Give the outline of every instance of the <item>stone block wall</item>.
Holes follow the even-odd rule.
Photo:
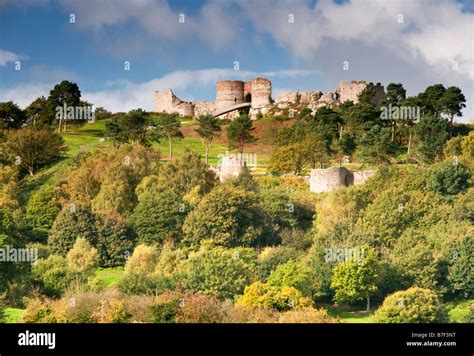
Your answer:
[[[316,193],[327,192],[331,192],[343,187],[346,187],[350,185],[362,185],[378,171],[374,170],[360,171],[352,172],[344,167],[333,167],[326,169],[312,169],[309,181],[310,181],[310,191]]]

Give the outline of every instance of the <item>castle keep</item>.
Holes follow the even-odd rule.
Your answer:
[[[177,113],[181,116],[194,117],[207,114],[211,114],[225,118],[232,118],[238,115],[238,110],[246,110],[254,119],[259,114],[263,115],[269,113],[275,116],[291,116],[302,106],[308,107],[314,114],[319,107],[350,101],[357,103],[359,94],[368,87],[373,88],[375,95],[373,101],[374,105],[379,106],[385,97],[384,87],[379,83],[375,84],[362,81],[341,81],[335,90],[325,93],[320,91],[298,92],[285,92],[280,94],[273,103],[271,99],[272,91],[272,85],[270,80],[265,78],[255,78],[247,82],[236,80],[224,80],[216,83],[216,100],[212,102],[199,101],[189,102],[183,101],[174,94],[171,89],[161,92],[157,90],[154,94],[154,112]]]

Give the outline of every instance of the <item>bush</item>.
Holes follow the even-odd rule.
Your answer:
[[[283,311],[290,310],[294,308],[298,308],[313,307],[313,302],[308,298],[304,297],[300,291],[292,287],[275,287],[260,282],[256,282],[245,288],[244,294],[237,300],[237,304],[249,307],[266,307],[273,308],[279,311]]]
[[[124,265],[134,247],[135,239],[133,231],[122,217],[116,214],[97,215],[96,224],[96,228],[98,236],[97,241],[95,246],[100,254],[99,263],[100,267],[112,267]]]
[[[157,249],[154,247],[141,244],[136,247],[133,254],[127,262],[125,266],[125,274],[137,274],[148,275],[152,273],[155,269],[158,259],[159,255]]]
[[[416,287],[412,287],[404,291],[400,291],[392,294],[386,297],[381,307],[375,312],[375,321],[381,323],[430,323],[443,321],[443,311],[442,306],[438,297],[435,293],[430,290]]]
[[[56,323],[57,321],[54,315],[54,312],[52,304],[49,300],[32,299],[27,301],[25,310],[23,314],[21,319],[23,323]]]
[[[181,229],[183,221],[186,215],[185,210],[183,210],[183,203],[179,195],[170,190],[163,191],[159,192],[151,187],[139,196],[139,201],[131,217],[131,221],[137,234],[140,243],[155,244],[162,244],[166,239],[171,238],[177,240],[181,237]]]
[[[187,216],[183,225],[183,231],[186,235],[183,239],[183,244],[197,249],[205,243],[209,245],[225,247],[229,248],[241,246],[249,247],[261,244],[265,236],[267,219],[265,213],[258,204],[255,194],[229,184],[223,184],[218,186],[202,199],[194,210]]]
[[[474,300],[470,300],[466,301],[453,304],[447,304],[447,313],[449,318],[449,322],[454,323],[474,323]]]
[[[151,322],[156,323],[174,323],[176,319],[176,315],[180,306],[180,298],[175,297],[173,299],[153,304],[150,308],[151,316]]]
[[[33,231],[37,232],[41,235],[47,235],[47,233],[52,226],[61,208],[55,198],[55,188],[51,186],[46,186],[33,194],[28,201],[26,208],[25,219],[26,223],[33,228]]]
[[[467,189],[469,185],[468,181],[471,176],[469,170],[465,168],[459,163],[447,161],[437,169],[432,172],[432,185],[434,190],[444,195],[455,195]]]
[[[268,277],[278,266],[298,257],[298,252],[294,249],[289,247],[281,246],[275,247],[268,247],[264,249],[258,257],[258,264],[257,271],[259,277],[264,283]]]
[[[176,318],[176,323],[221,323],[226,319],[227,315],[225,304],[214,297],[211,297],[201,293],[195,294],[186,294],[181,300],[180,306]]]
[[[310,276],[310,272],[306,266],[291,260],[284,264],[280,265],[272,272],[267,281],[269,285],[277,287],[284,287],[284,286],[296,288],[306,296],[311,296],[310,282],[309,280]]]
[[[32,271],[33,277],[35,282],[39,283],[40,287],[44,294],[50,297],[59,297],[67,289],[74,279],[74,275],[67,266],[67,261],[64,257],[56,255],[52,255],[47,258],[38,260],[33,266]]]
[[[71,248],[72,248],[78,236],[86,238],[88,242],[94,246],[96,242],[96,234],[94,216],[88,207],[72,205],[65,205],[54,222],[51,232],[48,239],[48,243],[53,253],[65,256]]]
[[[255,252],[251,249],[240,248],[232,249],[215,248],[210,250],[202,250],[191,255],[184,266],[184,274],[182,280],[182,287],[191,292],[202,292],[207,295],[211,296],[215,296],[221,299],[231,298],[242,293],[245,286],[251,283],[254,278],[256,261]]]
[[[278,322],[281,323],[334,323],[338,321],[330,317],[324,309],[304,308],[305,309],[290,310],[285,312],[280,315]]]

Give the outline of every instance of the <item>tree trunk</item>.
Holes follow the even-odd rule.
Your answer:
[[[370,312],[370,297],[371,296],[367,295],[367,307],[366,311],[369,312]]]
[[[172,160],[172,141],[170,136],[169,139],[169,159]]]
[[[61,133],[62,119],[61,117],[59,120],[58,131],[58,133]]]
[[[395,136],[395,121],[392,121],[392,127],[391,138],[391,142],[394,142]]]
[[[207,166],[208,164],[208,160],[209,148],[207,145],[206,147],[205,156]]]
[[[411,145],[412,135],[410,130],[409,135],[408,146],[407,151],[407,155],[411,154],[410,153]]]

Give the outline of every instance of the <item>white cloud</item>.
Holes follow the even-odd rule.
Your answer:
[[[13,62],[19,59],[19,56],[16,54],[12,52],[6,50],[0,49],[0,66],[3,66],[10,62]]]
[[[43,96],[47,97],[52,87],[52,85],[45,83],[30,83],[26,84],[21,84],[11,88],[1,91],[0,101],[12,101],[19,105],[22,109],[26,107],[34,100],[39,96]]]

